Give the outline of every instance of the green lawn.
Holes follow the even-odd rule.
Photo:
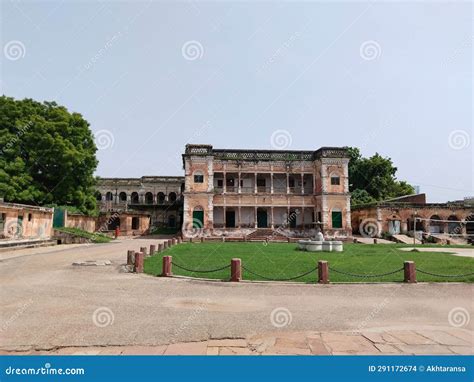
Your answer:
[[[281,279],[294,277],[315,268],[318,260],[328,260],[330,268],[355,274],[372,275],[387,273],[403,267],[403,260],[414,260],[417,268],[428,272],[446,275],[461,275],[474,272],[474,258],[454,256],[445,253],[425,252],[404,252],[397,249],[407,245],[384,245],[344,244],[344,252],[338,253],[318,252],[314,253],[298,251],[296,244],[280,243],[270,243],[266,245],[260,242],[250,242],[248,243],[183,243],[166,250],[162,254],[146,258],[144,266],[146,273],[157,275],[161,274],[162,260],[162,255],[173,255],[173,262],[186,268],[194,270],[207,270],[219,268],[228,265],[232,258],[240,258],[244,267],[264,277]],[[348,282],[403,281],[403,272],[381,277],[357,278],[330,271],[330,282]],[[179,275],[227,280],[230,278],[230,269],[209,273],[198,273],[186,271],[173,265],[173,274]],[[449,278],[428,275],[417,272],[417,281],[438,281],[474,282],[474,275],[465,277]],[[308,283],[317,281],[317,270],[295,281]],[[252,280],[263,280],[263,278],[243,270],[243,279]],[[446,252],[449,252],[449,247],[445,246]]]
[[[103,234],[97,232],[93,233],[77,228],[66,227],[62,227],[60,228],[53,228],[58,231],[67,233],[88,239],[93,243],[107,243],[111,241],[113,239]]]

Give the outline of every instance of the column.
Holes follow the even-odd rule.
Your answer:
[[[238,192],[240,195],[241,191],[241,173],[239,170],[238,175]]]
[[[226,222],[227,224],[226,219],[226,206],[224,206],[223,209],[223,214],[224,228],[226,228]]]
[[[274,208],[275,207],[271,206],[271,229],[274,229]],[[273,193],[273,190],[272,191]]]
[[[271,194],[275,193],[274,192],[274,186],[273,177],[273,173],[274,172],[270,173],[270,175],[271,179],[270,177],[271,183],[270,181],[271,189]]]
[[[305,215],[305,211],[304,207],[301,208],[302,212],[302,225],[304,231],[305,228],[305,218],[304,213]]]
[[[241,226],[241,207],[239,204],[238,209],[238,220],[237,225],[240,230]]]
[[[226,193],[226,173],[224,170],[223,175],[224,178],[223,183],[223,193]]]
[[[257,193],[257,172],[255,172],[254,175],[255,184],[254,185],[254,192]]]
[[[286,176],[286,180],[287,194],[291,193],[290,192],[289,183],[289,174],[287,171]]]
[[[254,227],[256,228],[258,227],[257,222],[257,208],[255,205],[254,210]]]
[[[304,173],[302,173],[301,176],[301,194],[304,194]]]

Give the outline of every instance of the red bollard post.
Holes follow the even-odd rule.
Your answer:
[[[404,282],[409,283],[416,283],[416,267],[415,262],[411,261],[405,261],[404,264]]]
[[[163,259],[162,272],[161,276],[164,277],[171,277],[172,275],[172,256],[164,256]]]
[[[167,244],[168,242],[168,247],[171,247],[172,245],[172,240],[170,239],[168,239]]]
[[[156,250],[156,246],[154,245],[150,245],[150,256],[153,256],[155,254]]]
[[[241,265],[241,259],[235,258],[231,260],[231,281],[234,282],[238,282],[242,280]]]
[[[201,237],[200,240],[201,243],[205,242],[204,241],[204,237]]]
[[[172,240],[172,244],[173,246],[177,244],[177,242],[176,238],[173,238]]]
[[[144,261],[144,255],[142,252],[138,252],[136,253],[135,254],[135,265],[134,269],[135,273],[143,273]]]
[[[131,250],[128,250],[127,253],[127,265],[133,265],[134,263],[134,261],[135,251]]]
[[[318,260],[318,283],[323,284],[327,284],[330,282],[329,279],[329,272],[328,263],[329,262],[320,260],[319,262]]]
[[[168,248],[168,243],[169,242],[165,241],[163,243],[163,248],[164,250]]]
[[[177,242],[179,244],[183,243],[182,242],[182,238],[180,237],[178,237]]]
[[[160,254],[163,250],[163,244],[161,243],[159,244],[158,245],[158,251]]]
[[[140,247],[140,252],[141,252],[145,255],[143,256],[147,256],[147,248],[145,247]]]

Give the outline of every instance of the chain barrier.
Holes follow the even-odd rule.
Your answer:
[[[268,281],[289,281],[297,279],[305,276],[317,270],[318,269],[317,267],[310,270],[300,275],[288,278],[269,278],[252,271],[246,267],[242,265],[242,269],[253,275]]]
[[[329,270],[340,274],[349,276],[354,277],[367,278],[382,277],[394,274],[404,270],[404,268],[403,267],[399,269],[385,273],[381,274],[373,274],[367,275],[355,274],[338,270],[337,270],[333,268],[329,267]]]
[[[466,274],[456,275],[450,275],[438,274],[430,272],[425,271],[418,268],[415,270],[420,273],[437,277],[454,278],[461,278],[465,277],[472,276],[474,275],[474,272]]]
[[[174,262],[170,263],[178,268],[179,268],[189,272],[198,273],[208,273],[217,272],[231,267],[231,265],[230,264],[219,268],[208,270],[195,270],[189,269],[177,264]]]

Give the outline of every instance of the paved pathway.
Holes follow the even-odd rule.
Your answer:
[[[56,247],[51,249],[21,250],[0,257],[0,348],[5,352],[50,352],[133,353],[154,352],[168,354],[173,352],[223,354],[234,352],[267,354],[278,353],[329,353],[333,354],[363,352],[388,353],[469,353],[474,325],[473,285],[464,283],[428,284],[349,284],[311,285],[275,283],[238,283],[210,282],[185,279],[167,279],[122,272],[127,250],[159,243],[155,240],[136,239],[106,244]],[[72,266],[79,260],[110,260],[111,266]],[[380,343],[366,333],[378,333]],[[227,339],[238,341],[230,343],[214,341]]]
[[[472,248],[456,248],[452,247],[436,248],[431,247],[423,248],[417,247],[416,249],[420,251],[421,252],[447,252],[455,256],[470,257],[474,257],[474,247]],[[400,248],[400,250],[405,251],[411,251],[415,248],[412,247],[410,248]]]

